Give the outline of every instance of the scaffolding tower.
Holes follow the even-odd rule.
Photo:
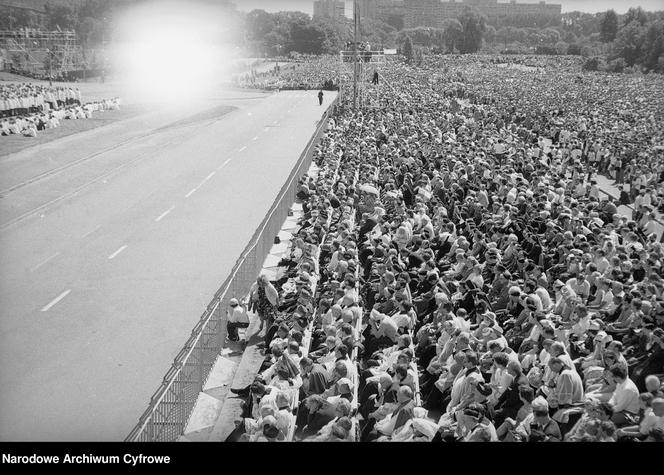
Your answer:
[[[372,92],[376,89],[369,86],[371,84],[373,73],[376,72],[381,64],[385,63],[385,55],[383,50],[354,50],[345,50],[340,52],[339,71],[339,86],[340,101],[345,104],[351,104],[355,108],[363,108],[368,106],[371,99]]]
[[[366,66],[370,63],[385,63],[385,54],[383,50],[372,50],[368,44],[360,42],[361,18],[359,0],[354,0],[354,11],[353,15],[354,25],[354,41],[347,44],[347,49],[340,51],[339,72],[339,86],[340,102],[344,106],[352,101],[352,109],[367,107],[369,100],[369,93],[368,88],[369,80],[368,76],[370,67]],[[374,64],[374,71],[377,71],[377,64]]]
[[[75,32],[70,30],[60,31],[49,31],[27,28],[22,28],[18,30],[0,30],[0,48],[3,52],[5,69],[55,76],[74,70],[81,69],[83,62],[82,50]]]

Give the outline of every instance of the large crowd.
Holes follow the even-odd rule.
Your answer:
[[[318,89],[333,90],[338,89],[340,82],[340,74],[344,74],[344,69],[339,67],[338,58],[331,56],[324,56],[320,57],[313,57],[303,62],[282,62],[267,70],[259,71],[255,69],[237,76],[234,81],[240,87],[270,90],[307,90]]]
[[[82,103],[80,91],[76,88],[47,86],[36,83],[12,83],[5,85],[0,85],[0,136],[21,135],[28,137],[36,137],[39,131],[60,127],[62,120],[84,119],[91,118],[94,112],[119,109],[120,102],[118,98]]]
[[[245,398],[244,412],[229,440],[270,441],[663,441],[664,435],[664,249],[657,236],[654,210],[662,204],[664,80],[657,76],[587,74],[543,60],[541,71],[497,67],[483,57],[431,58],[420,65],[392,64],[382,70],[378,106],[354,111],[341,103],[315,153],[318,175],[302,179],[298,197],[305,211],[288,258],[280,263],[287,272],[278,282],[260,276],[248,301],[265,328],[265,361],[252,386],[233,391]],[[631,186],[616,199],[600,193],[597,174],[609,174],[617,183]],[[631,218],[617,212],[622,201],[635,204]]]

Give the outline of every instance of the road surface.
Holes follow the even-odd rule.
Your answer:
[[[269,209],[326,109],[318,106],[316,92],[293,91],[274,94],[231,93],[199,110],[179,111],[154,110],[137,118],[68,137],[36,150],[30,149],[0,159],[0,358],[0,441],[120,441],[129,433],[198,319]],[[325,93],[325,107],[334,99],[334,93]]]

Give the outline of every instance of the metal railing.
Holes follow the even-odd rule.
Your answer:
[[[183,434],[198,397],[219,354],[223,347],[226,335],[225,316],[224,310],[231,298],[246,295],[260,272],[264,261],[267,257],[294,201],[298,179],[307,172],[311,164],[313,147],[326,129],[328,120],[338,101],[336,97],[322,117],[314,133],[266,216],[224,282],[216,293],[169,370],[164,377],[161,385],[152,397],[148,407],[124,442],[159,442],[174,441]]]

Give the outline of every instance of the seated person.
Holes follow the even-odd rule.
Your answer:
[[[515,429],[514,434],[517,441],[534,442],[558,442],[562,440],[562,437],[558,423],[549,416],[549,406],[547,400],[539,396],[531,403],[533,412],[524,419]]]

